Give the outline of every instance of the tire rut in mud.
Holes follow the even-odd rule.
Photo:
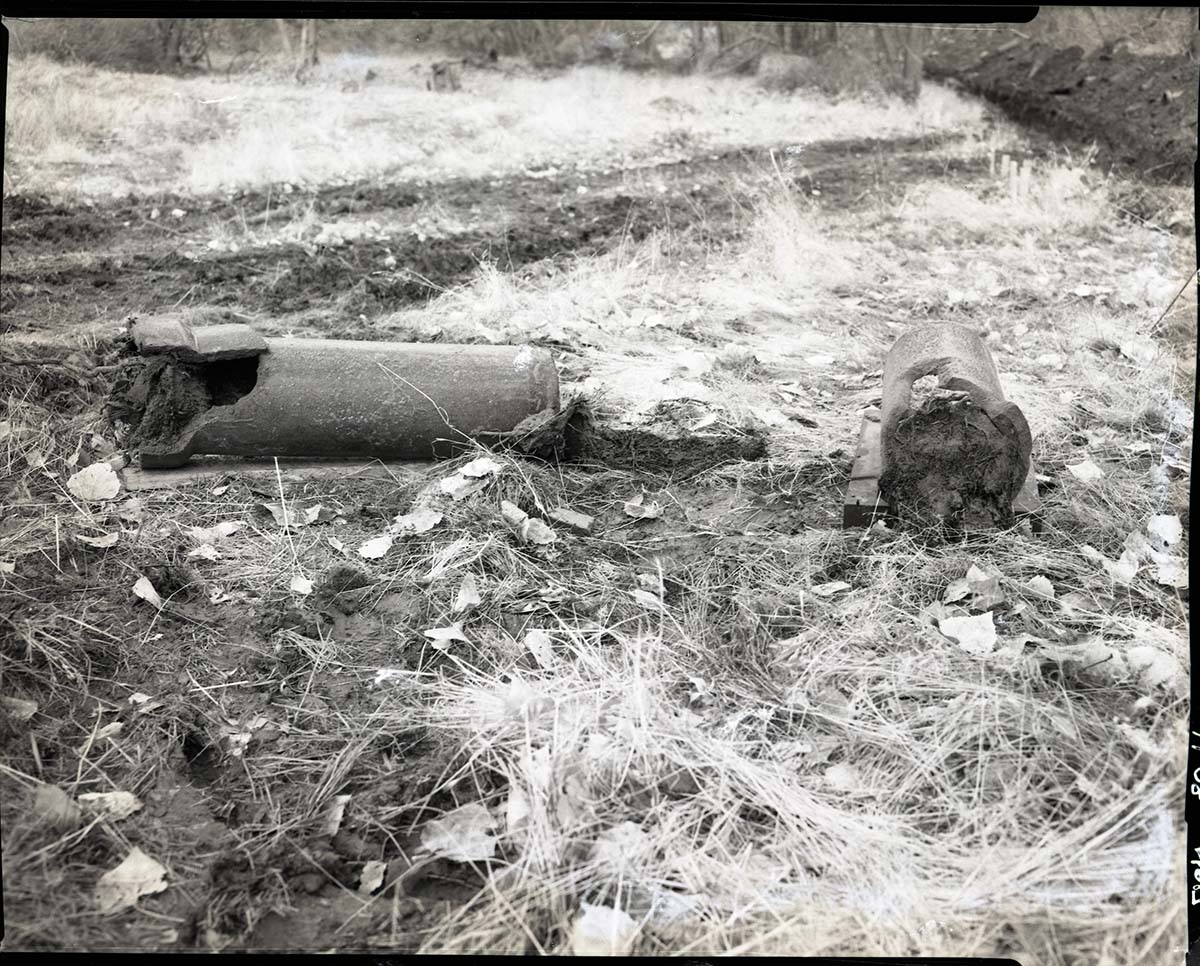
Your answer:
[[[44,328],[47,306],[53,306],[56,324],[68,324],[180,303],[237,306],[249,312],[280,314],[324,307],[346,314],[377,314],[424,301],[469,279],[485,260],[507,273],[551,257],[600,254],[660,230],[698,232],[702,240],[719,244],[739,236],[752,201],[753,184],[772,164],[770,151],[756,148],[590,177],[582,194],[578,177],[455,180],[435,185],[359,185],[270,199],[274,218],[293,219],[306,207],[330,216],[378,214],[385,218],[419,204],[430,204],[473,226],[455,233],[423,237],[407,227],[329,247],[286,243],[219,253],[185,254],[176,237],[145,217],[150,202],[70,209],[36,198],[10,199],[5,208],[4,240],[10,253],[4,264],[0,308],[15,328]],[[944,173],[945,161],[928,156],[934,137],[894,140],[869,139],[811,144],[802,149],[802,163],[787,176],[798,189],[823,206],[856,206],[872,193],[911,178]],[[234,200],[159,199],[161,210],[175,203],[187,209],[194,225],[228,219],[258,220],[268,207],[268,193],[254,191]],[[114,249],[123,233],[136,237],[140,248]],[[72,246],[104,256],[65,257]],[[649,180],[672,186],[664,192],[646,186]],[[389,253],[397,260],[393,270],[382,267]]]

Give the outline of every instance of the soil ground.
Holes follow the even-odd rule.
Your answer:
[[[5,198],[1,306],[5,322],[4,695],[37,702],[31,717],[2,716],[8,943],[24,947],[238,949],[538,952],[569,949],[579,904],[632,903],[642,952],[793,951],[892,954],[1014,955],[1028,963],[1146,962],[1183,942],[1172,846],[1181,833],[1182,686],[1051,655],[1085,641],[1155,642],[1167,668],[1185,666],[1186,592],[1147,577],[1119,587],[1080,545],[1114,556],[1151,512],[1180,515],[1186,539],[1195,300],[1171,298],[1190,270],[1190,221],[1173,220],[1187,192],[1063,167],[1060,144],[992,121],[915,137],[808,137],[798,160],[785,142],[607,171],[357,183],[289,192],[275,184],[228,195],[100,199]],[[565,394],[586,394],[603,422],[639,434],[627,460],[557,465],[512,458],[477,499],[435,502],[443,522],[372,560],[354,550],[417,505],[457,463],[362,479],[238,473],[88,507],[64,485],[86,463],[120,458],[126,431],[111,394],[128,375],[127,317],[178,309],[204,319],[245,318],[267,334],[446,342],[527,341],[556,349]],[[906,533],[840,531],[841,505],[863,409],[878,403],[881,358],[900,330],[929,318],[951,318],[987,334],[1007,391],[1030,417],[1048,531],[1038,540],[1025,530],[925,544]],[[939,636],[924,612],[975,560],[1003,571],[1009,601],[995,609],[1007,656],[987,664]],[[478,801],[506,818],[497,852],[479,861],[417,860],[429,821]],[[136,817],[57,827],[28,804],[42,782],[80,791],[131,790],[144,802]],[[91,889],[135,845],[169,868],[169,887],[110,917],[95,912]],[[595,518],[589,536],[561,532],[552,548],[520,544],[499,519],[501,498],[536,516],[561,503]],[[665,886],[605,866],[597,841],[629,823],[655,831],[637,853]],[[1039,181],[1024,203],[1008,198],[993,169],[997,148],[1034,160]],[[283,499],[316,512],[311,524],[284,531],[264,506]],[[209,560],[188,528],[243,523]],[[1093,457],[1108,468],[1106,487],[1086,487],[1068,468]],[[846,898],[877,874],[890,912]],[[663,897],[713,903],[693,919],[663,914]],[[458,621],[470,639],[437,646],[422,631]],[[1018,589],[1048,574],[1069,607]],[[359,891],[365,862],[385,863],[383,889]],[[128,590],[143,575],[167,603],[159,610]],[[465,572],[484,590],[479,604],[457,608]],[[538,786],[536,749],[553,749],[554,779]],[[513,817],[519,788],[533,804],[526,834]],[[628,755],[610,771],[590,734]],[[554,640],[553,656],[530,649],[531,629]],[[115,533],[115,548],[78,539]],[[672,444],[705,458],[673,459]]]
[[[1140,55],[1117,43],[1089,51],[1079,47],[1062,48],[1025,40],[1011,29],[976,30],[966,28],[935,33],[935,45],[925,63],[928,77],[956,79],[967,89],[996,103],[1015,121],[1040,129],[1063,143],[1097,144],[1101,163],[1115,165],[1140,178],[1190,185],[1194,176],[1200,62],[1190,56]]]

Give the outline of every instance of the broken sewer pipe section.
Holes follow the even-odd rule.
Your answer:
[[[865,415],[843,510],[843,527],[869,526],[875,517],[887,517],[921,526],[946,526],[967,530],[1009,525],[1016,516],[1031,515],[1036,530],[1040,508],[1032,459],[1032,436],[1022,411],[1003,396],[998,371],[984,341],[974,331],[952,324],[920,326],[901,335],[890,351],[884,364],[881,408]],[[936,386],[918,395],[914,383],[935,376]]]
[[[177,468],[195,454],[259,457],[331,457],[417,460],[448,457],[477,437],[508,432],[533,414],[559,407],[559,380],[552,353],[540,347],[397,343],[293,338],[266,338],[242,323],[194,327],[170,316],[136,321],[130,330],[136,347],[149,360],[130,392],[130,408],[142,413],[135,434],[143,468]]]

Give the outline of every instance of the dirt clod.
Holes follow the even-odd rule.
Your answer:
[[[885,443],[886,463],[879,488],[901,517],[918,524],[973,528],[1002,525],[1012,518],[1012,501],[1022,485],[1020,456],[1016,441],[1007,435],[979,408],[968,399],[948,398],[932,396],[902,417]]]

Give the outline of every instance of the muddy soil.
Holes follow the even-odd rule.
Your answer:
[[[160,199],[67,208],[44,199],[25,197],[5,199],[0,304],[6,328],[29,331],[124,318],[184,304],[235,308],[253,315],[274,317],[316,309],[354,321],[424,301],[468,279],[485,259],[509,273],[541,261],[607,252],[626,240],[639,241],[655,231],[689,232],[716,246],[740,235],[751,200],[772,166],[769,151],[738,152],[588,177],[587,182],[567,177],[453,181],[438,185],[362,185],[272,197],[263,192],[245,193],[231,200]],[[807,145],[790,177],[819,206],[858,207],[919,177],[945,174],[946,163],[928,156],[933,139],[872,140]],[[329,217],[375,218],[385,226],[379,234],[332,245],[254,243],[253,233],[237,252],[214,252],[184,243],[188,237],[200,239],[225,224],[284,223],[310,208]],[[440,235],[419,234],[411,223],[417,206],[434,207],[467,229]],[[167,213],[176,204],[189,213],[183,219],[149,218],[153,206]],[[397,260],[394,268],[383,267],[389,254]]]
[[[1112,45],[1089,53],[1078,47],[1063,49],[1024,40],[1007,30],[964,30],[940,31],[938,45],[925,61],[927,75],[939,79],[954,78],[969,90],[996,103],[1016,121],[1038,128],[1065,142],[1098,143],[1101,163],[1150,180],[1176,184],[1192,183],[1195,153],[1200,65],[1185,56],[1142,56]]]

